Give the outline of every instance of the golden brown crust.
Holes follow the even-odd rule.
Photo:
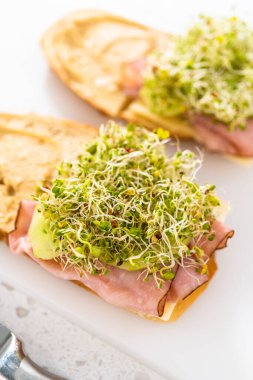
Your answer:
[[[150,128],[164,127],[170,130],[171,134],[183,138],[194,138],[194,132],[187,120],[179,118],[162,118],[153,114],[138,100],[130,100],[122,90],[121,77],[122,65],[132,60],[147,56],[151,51],[167,47],[169,35],[132,21],[99,10],[84,10],[68,15],[54,25],[47,31],[42,40],[42,46],[50,66],[65,84],[81,98],[111,117],[120,117]]]
[[[70,158],[76,156],[82,145],[93,138],[97,135],[97,129],[80,123],[47,117],[41,117],[33,114],[25,115],[0,114],[0,195],[1,199],[0,206],[0,239],[5,239],[6,234],[10,232],[13,228],[19,204],[22,199],[30,199],[36,188],[38,181],[46,180],[52,178],[54,173],[56,164],[64,158]]]

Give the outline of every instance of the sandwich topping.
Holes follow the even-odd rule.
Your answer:
[[[179,115],[189,111],[206,114],[211,116],[228,126],[231,131],[236,128],[245,129],[247,119],[253,116],[253,32],[246,23],[234,17],[227,19],[215,19],[211,17],[202,16],[196,24],[189,30],[185,36],[175,38],[173,46],[168,53],[154,53],[150,58],[150,62],[146,71],[144,83],[141,94],[146,103],[153,112],[163,116]]]
[[[192,152],[179,150],[169,155],[165,154],[165,145],[168,141],[168,132],[160,129],[153,133],[131,124],[124,128],[113,122],[109,123],[101,128],[99,137],[93,142],[85,147],[82,154],[74,161],[64,162],[58,167],[58,175],[49,186],[43,187],[36,199],[38,203],[36,212],[41,232],[47,239],[47,250],[50,245],[51,254],[47,259],[54,258],[65,266],[74,266],[80,273],[84,272],[95,275],[107,275],[112,266],[129,271],[139,271],[142,279],[147,282],[153,276],[157,286],[161,287],[164,281],[172,279],[178,266],[190,266],[195,268],[196,273],[206,273],[208,257],[199,243],[203,238],[211,242],[216,238],[212,227],[221,203],[214,193],[214,186],[209,185],[201,186],[196,181],[196,174],[201,164],[201,159]],[[41,257],[35,243],[33,247],[34,256]]]

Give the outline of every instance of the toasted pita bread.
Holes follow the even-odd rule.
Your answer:
[[[194,132],[188,121],[180,117],[176,118],[162,118],[150,112],[140,100],[131,100],[123,91],[121,85],[121,71],[124,63],[146,56],[155,49],[161,49],[168,45],[169,35],[129,20],[98,10],[85,10],[68,15],[49,29],[42,39],[42,46],[51,67],[63,82],[80,97],[95,107],[111,117],[120,117],[130,121],[138,123],[149,128],[166,127],[175,137],[190,138],[194,137]]]
[[[53,118],[40,117],[36,115],[32,114],[22,116],[16,115],[0,114],[0,195],[1,199],[0,206],[0,238],[4,238],[13,228],[20,200],[25,199],[29,199],[35,191],[38,182],[49,179],[53,176],[57,163],[64,158],[70,158],[76,156],[84,144],[97,135],[98,129],[85,125],[70,121],[60,120]]]

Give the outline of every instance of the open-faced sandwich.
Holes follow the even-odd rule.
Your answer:
[[[212,185],[199,185],[196,181],[196,173],[201,164],[201,159],[189,150],[182,151],[169,146],[169,154],[165,154],[165,145],[168,141],[168,132],[160,129],[154,133],[131,124],[124,128],[112,121],[101,127],[99,136],[84,147],[82,151],[75,159],[65,160],[58,166],[58,173],[53,180],[42,184],[33,200],[22,200],[17,217],[15,228],[9,235],[9,244],[12,251],[17,254],[26,254],[43,268],[59,278],[73,281],[92,290],[108,302],[130,310],[144,316],[168,321],[177,318],[205,288],[216,270],[214,255],[216,249],[224,248],[228,238],[233,235],[233,231],[225,227],[221,221],[222,207]]]
[[[50,65],[63,81],[68,86],[81,97],[110,116],[118,116],[151,128],[155,125],[169,130],[172,135],[185,138],[194,138],[210,150],[238,156],[253,157],[253,149],[253,32],[246,24],[234,17],[226,19],[214,19],[210,17],[203,17],[183,36],[172,36],[122,18],[100,11],[88,11],[75,12],[67,16],[49,29],[42,40],[42,44]]]

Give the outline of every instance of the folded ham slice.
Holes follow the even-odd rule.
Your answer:
[[[208,276],[199,274],[192,267],[188,268],[179,268],[173,281],[165,281],[161,289],[158,288],[153,278],[146,282],[142,280],[141,271],[128,271],[113,267],[109,267],[109,274],[105,275],[97,276],[86,273],[81,276],[79,272],[73,267],[67,267],[63,268],[61,264],[55,260],[44,260],[34,257],[31,244],[27,235],[36,203],[31,201],[22,201],[20,207],[16,222],[16,229],[9,234],[9,244],[12,251],[17,254],[25,253],[33,260],[46,270],[59,278],[67,280],[77,281],[94,291],[103,299],[112,304],[135,311],[140,313],[159,317],[163,315],[165,304],[167,300],[174,301],[185,297],[202,284],[208,280]],[[200,243],[205,250],[206,254],[210,256],[216,248],[220,248],[224,246],[228,238],[232,236],[232,232],[224,227],[221,223],[217,221],[213,224],[213,228],[216,233],[216,237],[214,241],[210,242],[203,238]]]
[[[244,130],[236,129],[233,131],[229,131],[227,126],[221,122],[215,121],[210,117],[205,115],[198,114],[191,117],[191,121],[192,125],[196,132],[196,138],[205,146],[211,151],[226,153],[239,156],[246,157],[253,157],[253,119],[248,119],[246,127]]]
[[[156,285],[153,277],[147,282],[144,281],[140,271],[128,271],[113,267],[109,267],[109,274],[100,276],[92,275],[86,273],[81,276],[79,272],[73,267],[69,267],[63,268],[60,263],[55,260],[42,260],[34,257],[31,244],[27,235],[36,203],[31,201],[22,201],[20,207],[16,222],[16,229],[9,234],[9,244],[12,251],[17,254],[25,253],[32,259],[42,266],[43,268],[57,277],[67,280],[77,281],[95,292],[109,303],[139,312],[151,315],[160,316],[163,314],[167,294],[171,285],[171,281],[166,281],[160,290]]]
[[[195,290],[202,285],[208,281],[208,274],[202,274],[196,271],[195,267],[191,265],[191,260],[184,260],[184,266],[179,266],[177,273],[173,281],[169,293],[168,291],[167,300],[175,302],[179,300],[184,299],[188,296]],[[212,241],[210,241],[205,237],[201,239],[197,242],[192,242],[192,245],[196,245],[204,250],[206,256],[210,258],[214,253],[218,249],[224,248],[226,246],[228,238],[232,238],[234,231],[225,227],[220,221],[216,220],[212,225],[212,229],[215,234],[215,239]]]

